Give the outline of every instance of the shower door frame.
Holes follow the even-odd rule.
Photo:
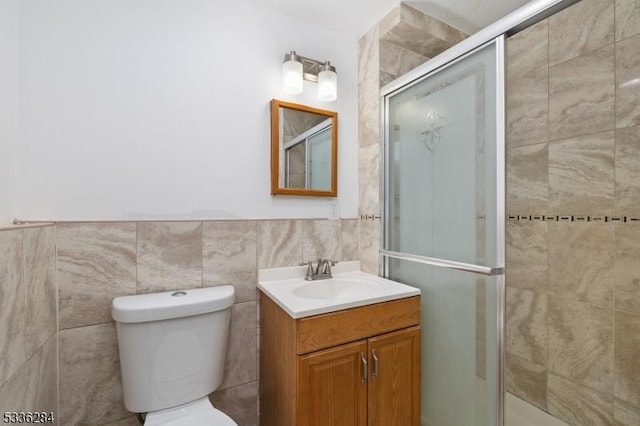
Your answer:
[[[437,56],[392,82],[382,87],[380,91],[380,139],[380,213],[382,218],[381,225],[379,259],[379,272],[381,276],[388,276],[388,258],[397,258],[409,261],[496,277],[496,327],[497,331],[496,342],[496,426],[505,426],[505,384],[504,386],[506,305],[504,265],[505,265],[506,187],[506,140],[506,38],[576,3],[581,0],[533,0],[500,20],[478,32]],[[496,261],[494,266],[482,266],[385,250],[386,244],[389,240],[389,143],[388,99],[397,92],[422,81],[494,42],[496,49],[496,201]]]
[[[502,34],[442,64],[436,63],[431,70],[424,70],[420,76],[402,84],[385,86],[381,90],[381,117],[382,129],[380,189],[381,211],[383,230],[381,234],[380,257],[380,276],[388,277],[388,259],[393,258],[440,267],[495,277],[496,283],[496,355],[496,396],[495,416],[498,426],[504,426],[504,402],[505,398],[504,377],[505,351],[505,277],[504,273],[505,255],[505,227],[506,223],[505,190],[505,133],[506,119],[505,115],[506,57],[505,44],[506,36]],[[496,194],[496,254],[495,266],[484,266],[387,250],[386,245],[389,240],[390,219],[389,186],[390,177],[389,144],[390,136],[389,115],[389,100],[394,95],[429,78],[492,44],[495,44],[496,84],[495,94],[496,144],[495,150],[496,180],[495,184]]]

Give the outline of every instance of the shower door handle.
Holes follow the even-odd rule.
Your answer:
[[[471,264],[443,259],[417,255],[384,249],[380,249],[379,254],[383,256],[407,261],[425,264],[432,266],[443,267],[448,269],[452,269],[480,274],[490,276],[503,275],[506,269],[502,266],[486,266]]]

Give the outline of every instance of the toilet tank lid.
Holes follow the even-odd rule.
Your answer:
[[[215,287],[173,291],[116,297],[112,303],[112,317],[116,322],[131,323],[155,321],[210,313],[230,307],[234,301],[234,287],[229,285]]]

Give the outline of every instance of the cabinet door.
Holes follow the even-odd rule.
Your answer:
[[[369,356],[368,421],[368,426],[420,426],[420,327],[413,327],[408,329],[379,336],[368,340]]]
[[[366,379],[367,369],[366,365],[367,347],[366,341],[360,341],[298,357],[298,393],[297,426],[366,426],[367,406],[367,383]]]

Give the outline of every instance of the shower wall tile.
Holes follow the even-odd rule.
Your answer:
[[[404,3],[402,3],[384,18],[380,25],[382,41],[389,41],[424,57],[430,58],[434,56],[466,38],[466,34]],[[404,72],[410,71],[407,68]]]
[[[391,74],[383,71],[380,71],[380,87],[382,87],[390,83],[397,78],[395,74]]]
[[[549,361],[548,367],[551,374],[568,378],[585,386],[608,395],[612,395],[613,385],[613,326],[611,310],[579,302],[572,302],[550,296],[548,305]]]
[[[583,0],[549,18],[549,63],[553,65],[579,56],[602,47],[610,45],[614,42],[614,0]]]
[[[547,295],[536,293],[532,291],[507,287],[507,315],[506,319],[507,329],[506,337],[507,341],[506,349],[508,353],[527,360],[539,365],[545,365],[547,361],[547,341],[548,341],[546,320],[547,316]]]
[[[428,32],[432,37],[447,41],[449,44],[445,49],[465,39],[468,35],[449,25],[436,19],[413,7],[402,2],[400,9],[400,19],[416,28],[416,32],[415,37],[408,37],[408,40],[400,40],[404,44],[416,41],[412,38],[421,37],[425,37],[424,33]],[[437,51],[428,56],[434,56],[442,51]]]
[[[508,38],[507,43],[507,74],[511,79],[515,80],[520,77],[534,74],[539,71],[544,71],[548,69],[549,35],[548,36],[549,26],[548,20],[544,20]]]
[[[476,353],[476,368],[475,372],[476,376],[486,380],[486,368],[487,363],[486,352],[486,341],[483,339],[476,338],[476,343],[475,347]]]
[[[557,222],[549,224],[549,292],[552,296],[572,301],[580,301],[611,309],[613,305],[613,286],[615,242],[615,230],[614,225],[607,223],[596,224],[592,223]]]
[[[386,73],[394,79],[399,77],[430,59],[411,50],[386,40],[380,40],[380,73]]]
[[[78,424],[93,424],[98,425],[125,418],[132,415],[124,408],[115,323],[109,323],[59,331],[60,417],[60,422],[65,425]]]
[[[212,221],[203,223],[203,286],[207,287],[230,284],[235,287],[235,304],[256,299],[257,268],[257,221]]]
[[[614,422],[616,426],[635,426],[640,425],[640,407],[631,405],[619,400],[614,400],[614,410],[613,414],[614,418]]]
[[[610,45],[551,67],[549,71],[549,112],[550,138],[554,140],[613,129],[615,124],[614,113],[614,46]]]
[[[547,370],[543,365],[539,365],[525,359],[516,356],[507,352],[506,359],[506,373],[505,384],[507,391],[531,403],[544,410],[547,408]]]
[[[48,340],[57,331],[57,293],[54,280],[55,272],[55,226],[29,228],[24,230],[24,260],[25,264],[24,279],[26,298],[25,314],[27,318],[26,327],[26,354],[32,354]]]
[[[0,386],[7,382],[27,359],[26,348],[26,326],[25,305],[25,287],[23,283],[24,260],[23,255],[23,230],[0,231],[0,361]]]
[[[506,99],[507,111],[507,122],[506,133],[507,147],[511,148],[548,141],[549,135],[549,129],[548,125],[549,115],[549,98],[548,67],[534,73],[518,76],[508,70],[507,83],[507,95]]]
[[[112,321],[110,307],[112,299],[118,296],[136,294],[136,223],[79,223],[77,224],[60,224],[56,225],[57,263],[57,276],[59,291],[59,303],[60,329],[70,328],[108,322]]]
[[[548,141],[548,21],[544,20],[529,28],[509,38],[507,42],[507,126],[506,131],[507,147],[511,148]]]
[[[548,214],[549,196],[549,166],[548,162],[549,152],[549,144],[542,143],[534,145],[507,149],[506,185],[507,197],[507,211],[517,215],[520,211],[524,215],[537,214]]]
[[[636,0],[615,0],[615,16],[616,36],[616,40],[621,40],[635,35],[640,33],[640,3]]]
[[[374,145],[361,146],[358,151],[359,198],[359,214],[378,214],[380,211],[380,193],[379,182],[380,176],[379,174],[380,148],[378,144]]]
[[[229,416],[240,426],[258,426],[258,382],[254,381],[239,386],[218,391],[209,396],[210,400],[214,406]]]
[[[353,260],[359,260],[358,245],[358,234],[359,230],[358,228],[359,224],[357,219],[343,219],[341,223],[342,256],[342,260],[348,261]]]
[[[640,217],[640,99],[633,82],[640,77],[640,3],[636,0],[583,0],[565,10],[510,38],[507,43],[507,77],[509,98],[525,97],[527,88],[534,86],[536,72],[542,74],[549,65],[548,204],[544,198],[544,170],[535,168],[537,151],[521,148],[536,137],[525,134],[526,126],[507,141],[507,208],[509,214],[538,215],[546,207],[551,215]],[[633,223],[508,221],[507,226],[507,286],[536,291],[536,283],[543,279],[543,252],[548,259],[547,289],[548,361],[537,370],[547,370],[546,403],[550,412],[573,425],[640,425],[640,368],[636,360],[640,358],[640,283],[640,227]],[[507,135],[515,117],[522,118],[518,103],[507,99]],[[525,340],[529,330],[518,332],[508,322],[508,333],[520,333],[515,339],[509,335],[507,342]],[[512,374],[507,383],[513,392],[527,379]],[[520,391],[519,396],[540,407],[540,398]],[[533,227],[548,227],[546,242]],[[528,104],[535,105],[534,97],[543,95],[532,90]],[[544,91],[543,76],[537,86]],[[544,57],[547,45],[549,61]]]
[[[486,331],[487,317],[486,306],[487,302],[486,279],[482,278],[477,278],[475,284],[476,284],[475,289],[475,307],[476,341],[486,342]]]
[[[257,326],[256,305],[255,301],[241,303],[232,305],[230,330],[225,363],[224,379],[219,389],[226,389],[257,380]]]
[[[342,259],[341,235],[341,223],[337,220],[301,220],[302,228],[302,257],[304,262],[320,258],[326,258],[336,260]]]
[[[257,221],[257,257],[258,269],[292,266],[296,266],[303,261],[302,254],[302,225],[300,221],[296,220]]]
[[[479,210],[477,206],[476,207],[478,213],[475,222],[475,236],[476,234],[475,243],[475,261],[479,264],[484,264],[495,263],[495,253],[490,248],[487,256],[487,247],[491,244],[486,242],[487,238],[486,239],[487,231],[487,222],[484,217],[484,210]]]
[[[360,253],[361,271],[378,275],[379,246],[380,236],[380,228],[381,224],[379,220],[361,220],[359,227],[360,231],[359,240]]]
[[[139,294],[202,287],[202,222],[142,222],[137,224],[137,253],[138,257],[137,270],[137,287],[135,291]]]
[[[379,31],[377,25],[359,40],[358,59],[358,146],[375,145],[379,143],[379,77],[380,64]]]
[[[615,77],[616,93],[615,104],[616,126],[618,128],[640,125],[640,34],[616,43],[615,50]]]
[[[610,395],[590,388],[572,380],[553,374],[549,374],[548,379],[548,409],[551,414],[572,425],[591,425],[606,426],[613,425],[613,403]]]
[[[615,332],[616,336],[615,345],[615,379],[614,393],[616,397],[624,401],[637,407],[640,406],[640,369],[640,315],[617,311],[615,313]]]
[[[548,222],[530,222],[508,221],[506,227],[506,262],[508,266],[506,270],[506,282],[508,287],[531,290],[546,295],[548,278],[548,238]]]
[[[615,137],[615,177],[616,205],[618,214],[625,215],[640,215],[640,126],[636,126],[623,129],[616,130]]]
[[[640,265],[640,226],[617,225],[615,232],[615,251],[614,272],[615,294],[615,308],[633,313],[640,314],[640,268],[637,266]]]
[[[614,131],[610,131],[551,142],[549,148],[549,185],[550,213],[562,215],[612,215],[615,209],[614,158]]]

